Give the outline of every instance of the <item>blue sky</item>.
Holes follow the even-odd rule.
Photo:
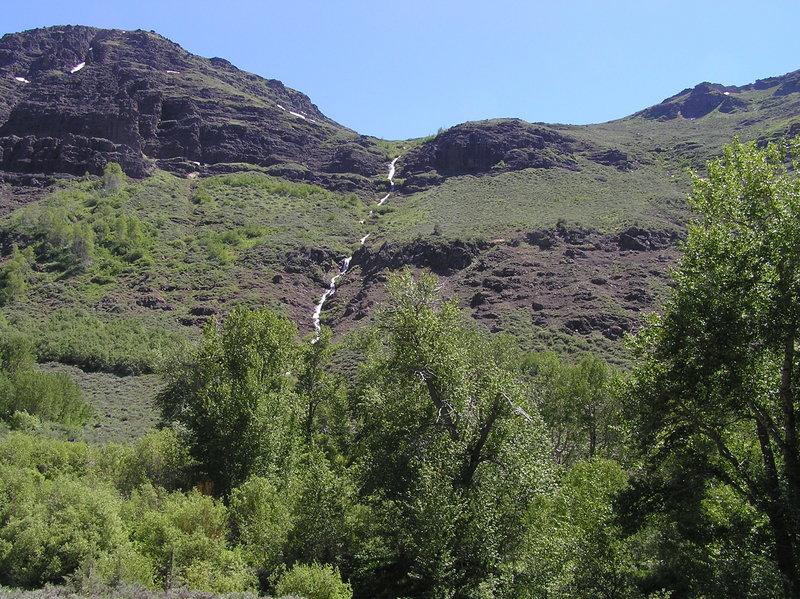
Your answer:
[[[518,117],[526,120],[580,124],[602,122],[625,116],[703,81],[738,85],[800,69],[800,37],[797,33],[800,1],[761,2],[684,0],[595,1],[579,0],[541,1],[405,0],[392,3],[342,0],[240,1],[126,0],[7,1],[2,12],[2,33],[60,24],[154,30],[196,54],[226,58],[241,68],[282,82],[309,95],[326,115],[362,133],[390,139],[424,136],[460,122],[497,117]]]

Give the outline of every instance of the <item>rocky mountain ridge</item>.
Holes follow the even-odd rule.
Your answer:
[[[655,308],[669,290],[669,268],[678,257],[688,215],[684,200],[688,187],[687,167],[699,169],[735,136],[762,141],[800,133],[800,71],[739,87],[702,83],[624,119],[596,125],[570,126],[501,119],[460,124],[426,139],[390,142],[363,136],[327,118],[308,97],[277,82],[244,72],[222,59],[196,57],[156,33],[63,26],[5,35],[0,41],[0,202],[7,213],[44,196],[53,181],[78,181],[85,173],[100,174],[107,162],[118,162],[132,179],[131,197],[159,197],[136,207],[144,229],[164,235],[161,260],[178,264],[170,275],[148,267],[132,268],[133,274],[81,274],[99,297],[80,297],[85,308],[109,319],[121,314],[171,326],[198,326],[241,301],[281,306],[307,331],[313,307],[347,256],[353,260],[321,316],[340,333],[373,316],[388,272],[404,267],[436,271],[448,293],[457,294],[477,322],[493,330],[603,349],[637,327],[643,313]],[[284,200],[265,192],[264,175],[321,186],[319,191],[289,189]],[[239,253],[207,249],[249,226],[252,238]],[[2,260],[26,242],[13,230],[3,232]],[[386,169],[396,158],[397,178],[387,205],[374,205],[387,192]],[[176,247],[186,263],[198,266],[203,282],[183,274]],[[68,305],[76,295],[67,276],[59,306]]]
[[[281,165],[280,175],[320,182],[331,188],[356,189],[365,183],[362,177],[374,175],[386,154],[370,139],[357,134],[324,116],[308,97],[277,82],[241,71],[222,58],[200,59],[153,32],[104,30],[80,26],[63,26],[4,35],[0,43],[0,170],[21,173],[99,174],[108,161],[118,162],[129,176],[141,178],[160,168],[177,171],[222,163],[247,163],[265,167]]]

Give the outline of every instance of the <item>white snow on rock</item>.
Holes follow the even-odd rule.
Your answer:
[[[306,116],[300,113],[295,112],[293,111],[289,111],[290,114],[294,116],[298,117],[304,120],[308,120]]]
[[[83,62],[81,62],[76,65],[70,70],[70,73],[75,73],[79,71],[85,67],[87,63]]]
[[[23,77],[14,77],[15,80],[22,83],[29,83],[31,82],[27,79]]]
[[[364,245],[365,242],[370,235],[370,233],[367,234],[361,238],[360,239],[360,245]]]
[[[286,108],[279,104],[276,104],[276,106],[280,109],[284,111],[286,111]]]
[[[179,71],[171,70],[167,70],[166,73],[169,74],[179,74]]]

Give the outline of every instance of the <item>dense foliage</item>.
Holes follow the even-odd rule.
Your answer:
[[[702,219],[693,225],[678,272],[673,298],[637,341],[640,359],[627,399],[639,447],[644,451],[649,502],[660,498],[662,517],[678,526],[684,542],[689,541],[693,565],[675,572],[688,593],[710,592],[709,582],[738,593],[745,589],[760,596],[780,584],[786,597],[800,593],[800,454],[798,450],[798,419],[800,407],[800,228],[800,141],[785,146],[732,143],[720,159],[708,164],[708,179],[697,179],[690,200]],[[681,541],[672,534],[663,537],[664,550]],[[684,480],[675,479],[680,470]]]
[[[158,400],[164,427],[129,446],[96,446],[7,431],[0,439],[0,584],[30,588],[67,583],[84,592],[117,587],[202,589],[218,593],[253,592],[321,598],[516,598],[795,597],[800,588],[798,435],[800,291],[800,141],[786,147],[733,144],[695,185],[692,202],[701,216],[691,229],[670,302],[636,337],[637,366],[626,376],[590,354],[573,363],[551,353],[525,354],[505,337],[489,338],[468,324],[454,302],[441,298],[435,277],[404,272],[389,278],[386,303],[375,326],[351,340],[349,370],[334,366],[330,330],[301,341],[292,322],[268,309],[234,308],[224,321],[208,324],[195,350],[173,356]],[[9,428],[34,430],[43,419],[75,425],[87,417],[86,406],[69,378],[50,378],[34,369],[33,355],[49,345],[17,333],[7,321],[0,330],[0,416]],[[113,195],[118,175],[110,171],[104,189]]]

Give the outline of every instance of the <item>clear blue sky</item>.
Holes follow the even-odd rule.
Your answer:
[[[568,0],[537,1],[417,0],[375,3],[362,0],[205,1],[161,0],[76,0],[8,1],[2,9],[2,33],[60,24],[80,24],[110,28],[155,30],[197,55],[224,57],[243,69],[278,80],[307,94],[327,116],[364,134],[393,139],[423,136],[460,122],[497,117],[518,117],[526,120],[580,124],[602,122],[625,116],[703,81],[738,85],[800,69],[800,1]]]

